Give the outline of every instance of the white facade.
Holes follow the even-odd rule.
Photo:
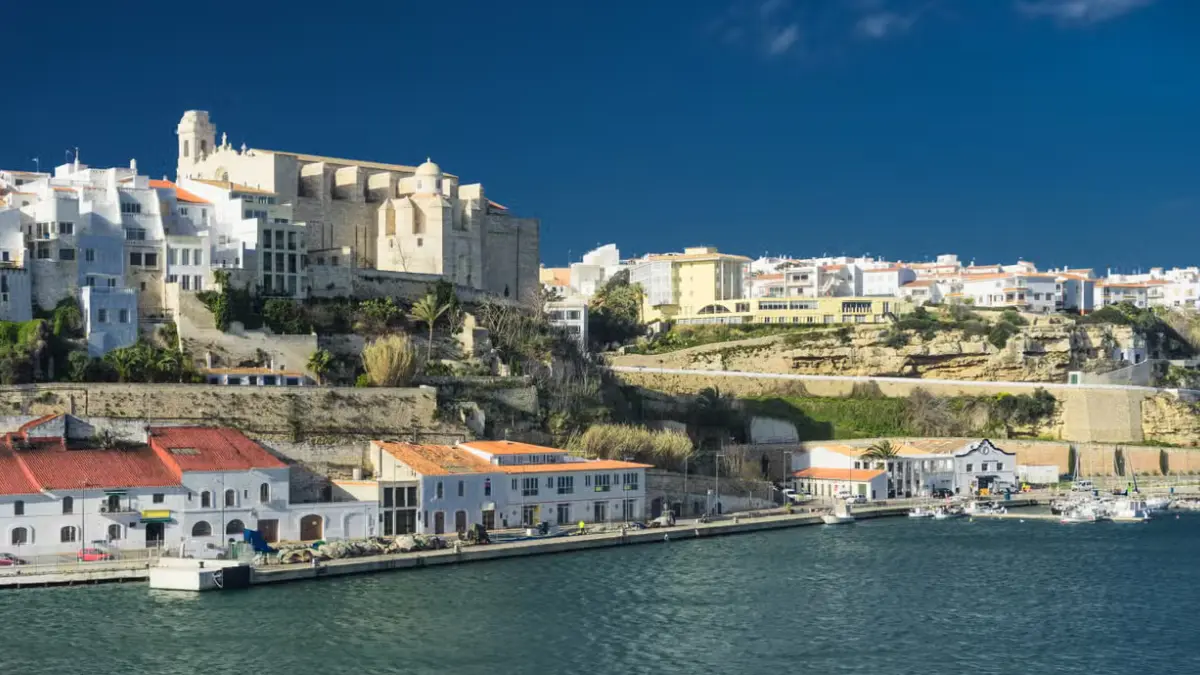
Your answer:
[[[402,523],[415,521],[417,532],[436,534],[452,533],[479,523],[490,529],[531,526],[544,522],[554,525],[572,526],[581,521],[588,523],[628,522],[645,518],[645,465],[608,460],[590,461],[572,457],[560,450],[504,441],[477,441],[455,446],[421,446],[373,441],[370,454],[381,487],[400,487],[406,492],[392,504],[406,503],[395,507],[398,532]],[[413,508],[407,489],[415,486],[418,504]]]
[[[1055,275],[1045,275],[1001,272],[995,273],[967,274],[962,279],[962,297],[971,299],[974,305],[979,307],[1008,308],[1039,313],[1049,313],[1055,311],[1059,300],[1057,283]]]
[[[131,346],[138,340],[138,310],[136,293],[133,289],[85,286],[80,291],[80,308],[84,320],[89,356],[99,357],[114,349]]]
[[[561,328],[578,341],[581,347],[586,351],[588,343],[588,306],[587,301],[580,298],[571,298],[547,303],[545,310],[549,324]]]
[[[864,458],[867,448],[833,444],[824,444],[793,455],[793,472],[815,469],[825,481],[848,482],[852,471],[880,470],[884,472],[884,490],[877,490],[878,497],[867,495],[869,499],[924,496],[942,488],[958,494],[968,494],[997,482],[1015,484],[1017,468],[1015,454],[1003,450],[985,440],[964,444],[958,441],[920,441],[896,444],[896,456],[884,460]],[[870,484],[865,478],[860,482]],[[844,478],[840,472],[848,472]]]
[[[877,269],[867,269],[863,271],[863,296],[882,296],[899,297],[900,289],[903,285],[916,279],[916,273],[911,269],[904,267],[889,267]]]

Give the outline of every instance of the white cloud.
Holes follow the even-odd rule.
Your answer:
[[[1016,7],[1019,12],[1030,17],[1049,17],[1064,23],[1079,24],[1093,24],[1109,20],[1152,4],[1157,0],[1017,0]]]
[[[907,31],[916,20],[916,16],[906,17],[890,12],[882,12],[867,15],[859,19],[856,25],[857,32],[864,36],[875,39],[886,37]]]
[[[791,49],[791,48],[799,38],[799,28],[798,24],[792,23],[774,33],[774,34],[767,42],[767,50],[770,55],[780,55]]]

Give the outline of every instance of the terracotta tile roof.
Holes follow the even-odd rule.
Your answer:
[[[753,281],[780,281],[784,279],[784,274],[780,273],[775,274],[764,274],[753,277],[752,278]]]
[[[486,201],[490,207],[494,209],[503,211],[507,211],[508,209],[507,207],[491,200]]]
[[[823,271],[834,271],[844,269],[846,265],[840,264],[833,265],[827,265],[820,268]]]
[[[164,189],[171,189],[175,191],[176,199],[180,202],[202,204],[209,204],[212,203],[180,187],[171,181],[161,180],[150,180],[149,184],[151,188]]]
[[[551,453],[566,454],[564,450],[530,444],[502,440],[500,441],[473,441],[459,444],[463,447],[495,455],[540,454],[547,454]]]
[[[253,469],[265,469],[286,468],[286,464],[237,430],[217,427],[155,427],[151,429],[150,443],[164,463],[179,472],[192,471],[241,471]]]
[[[28,477],[42,490],[65,490],[173,486],[180,485],[179,478],[164,464],[150,447],[141,445],[128,449],[69,449],[62,438],[35,439],[22,444],[11,434],[5,437],[8,449],[26,469]]]
[[[616,460],[594,460],[588,461],[564,462],[541,464],[511,465],[502,465],[492,467],[508,474],[568,472],[626,470],[651,468],[652,465]]]
[[[10,448],[6,437],[6,442],[0,445],[0,495],[12,495],[35,494],[40,492],[40,488],[28,474],[25,468],[16,455]]]
[[[827,480],[838,480],[869,481],[886,473],[882,470],[848,469],[834,469],[813,467],[792,473],[794,477]]]
[[[373,443],[421,475],[450,475],[492,473],[497,472],[497,467],[470,452],[457,447],[442,445],[420,445],[403,442],[394,442],[374,441]]]

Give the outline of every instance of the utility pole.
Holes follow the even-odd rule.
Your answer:
[[[688,510],[689,500],[690,502],[688,491],[688,462],[689,456],[685,454],[684,463],[684,468],[683,491],[684,492],[683,503],[681,510],[680,518],[684,517],[689,509]]]
[[[718,515],[721,511],[720,504],[720,494],[719,471],[721,458],[725,455],[721,451],[714,454],[715,494],[715,499],[714,510]]]

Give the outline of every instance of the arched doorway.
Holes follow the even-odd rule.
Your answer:
[[[321,517],[317,515],[310,514],[302,517],[300,523],[300,540],[305,541],[313,541],[323,539],[323,521]]]
[[[193,537],[204,537],[211,536],[212,532],[211,525],[205,521],[199,521],[193,525],[191,533]]]
[[[242,534],[245,528],[243,522],[238,519],[233,519],[226,524],[226,535],[238,535]]]

